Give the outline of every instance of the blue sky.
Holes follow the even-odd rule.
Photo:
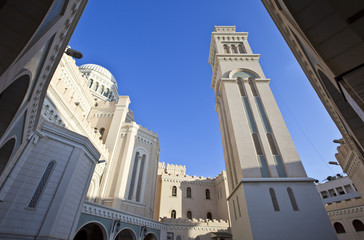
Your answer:
[[[125,1],[89,1],[87,6],[70,42],[71,47],[82,52],[84,56],[77,64],[93,63],[101,65],[110,70],[117,80],[120,95],[129,95],[132,102],[130,107],[134,112],[137,123],[159,134],[161,150],[159,161],[187,166],[188,175],[214,177],[225,168],[217,113],[214,112],[215,102],[213,91],[210,87],[212,72],[208,59],[211,33],[216,25],[235,25],[238,31],[249,32],[249,42],[254,53],[261,54],[260,62],[266,77],[271,79],[270,85],[308,175],[320,180],[342,171],[339,167],[327,165],[328,161],[335,160],[336,146],[332,140],[341,136],[279,32],[260,1],[229,0],[221,1],[212,0],[156,1]]]

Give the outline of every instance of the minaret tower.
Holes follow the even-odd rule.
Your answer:
[[[216,108],[219,118],[230,195],[228,199],[234,239],[337,239],[335,234],[314,184],[314,179],[307,177],[287,128],[269,86],[270,79],[266,78],[259,63],[260,54],[253,54],[247,40],[248,33],[240,32],[235,32],[235,26],[216,26],[212,34],[209,58],[209,62],[213,69],[213,73],[211,86],[215,92],[216,102]]]

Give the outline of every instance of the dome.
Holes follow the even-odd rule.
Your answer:
[[[113,82],[116,83],[116,81],[114,77],[111,73],[110,71],[103,67],[99,65],[95,64],[84,64],[79,67],[79,69],[92,70],[93,70],[104,75],[108,78]]]

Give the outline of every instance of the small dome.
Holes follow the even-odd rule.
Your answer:
[[[104,75],[108,78],[113,82],[116,83],[116,81],[114,77],[111,73],[110,71],[103,67],[99,65],[95,64],[84,64],[79,67],[79,69],[82,69],[93,70]]]

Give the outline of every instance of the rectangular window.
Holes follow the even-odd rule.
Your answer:
[[[328,190],[330,197],[334,197],[337,196],[337,195],[334,189],[330,189]]]
[[[239,217],[241,217],[241,213],[239,201],[238,196],[236,196],[237,201],[237,205],[238,209]]]
[[[344,189],[341,187],[337,187],[336,190],[337,191],[339,195],[344,195],[345,193]]]
[[[345,190],[347,193],[351,193],[354,192],[353,187],[352,189],[351,185],[344,185]]]
[[[321,195],[323,199],[324,199],[328,198],[328,194],[327,191],[321,191]]]

